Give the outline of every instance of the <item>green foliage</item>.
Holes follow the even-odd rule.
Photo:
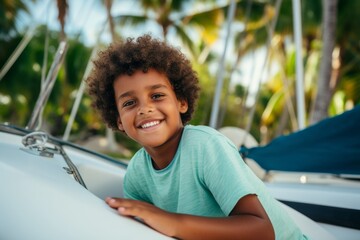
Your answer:
[[[37,58],[42,51],[42,49],[38,48],[32,41],[20,56],[12,67],[0,82],[0,94],[9,98],[10,102],[7,104],[2,105],[2,109],[6,109],[4,115],[1,115],[2,121],[6,119],[10,122],[24,127],[30,116],[30,112],[36,101],[40,89],[41,75],[41,58]],[[3,66],[7,59],[18,44],[22,37],[17,37],[8,41],[4,41],[2,44],[5,54],[1,56],[0,62]],[[22,109],[24,111],[20,113],[18,109]]]
[[[1,103],[0,113],[1,112],[0,121],[8,121],[15,125],[26,126],[30,118],[31,112],[37,100],[41,84],[41,74],[44,56],[44,46],[47,30],[43,25],[37,28],[35,36],[5,76],[0,83],[0,95],[11,100],[7,104]],[[46,125],[51,126],[50,131],[53,135],[59,135],[63,133],[65,128],[67,119],[74,100],[74,89],[79,88],[90,54],[90,50],[81,43],[75,40],[69,40],[69,46],[64,65],[60,70],[58,75],[47,105],[44,112],[44,119],[46,119]],[[59,44],[59,36],[57,32],[50,31],[48,36],[49,44],[48,59],[46,73],[47,73],[53,60],[54,55]],[[1,56],[0,63],[4,64],[8,57],[20,41],[21,37],[17,37],[9,41],[3,42],[6,52]],[[79,115],[78,124],[85,124],[87,116]],[[86,109],[82,105],[80,109]]]
[[[144,1],[139,1],[145,14],[137,16],[130,15],[114,16],[119,31],[121,25],[142,24],[154,20],[164,31],[164,35],[171,34],[182,40],[183,48],[189,50],[189,56],[199,77],[201,88],[201,93],[196,111],[190,124],[208,125],[211,112],[216,81],[216,72],[219,56],[213,50],[221,28],[225,23],[228,5],[219,6],[213,0],[211,7],[198,11],[183,7],[189,4],[195,4],[196,1],[165,1]],[[293,45],[293,13],[291,0],[284,0],[281,6],[270,50],[270,62],[279,66],[279,71],[270,76],[260,88],[259,96],[255,108],[255,113],[250,132],[259,142],[264,139],[271,140],[279,131],[283,133],[294,131],[293,117],[287,101],[291,102],[295,112],[295,51]],[[15,125],[26,126],[40,90],[46,33],[46,26],[39,26],[34,37],[15,63],[0,82],[0,122],[10,122]],[[340,53],[340,63],[339,76],[341,80],[336,87],[329,111],[331,115],[340,113],[350,106],[360,104],[360,49],[356,18],[360,12],[360,1],[338,1],[338,22],[336,43]],[[62,136],[67,122],[90,55],[91,50],[74,37],[68,39],[69,45],[64,64],[60,70],[52,93],[44,113],[44,123],[53,135]],[[249,1],[237,1],[236,24],[242,25],[247,22],[243,29],[234,32],[234,51],[240,59],[248,53],[265,45],[268,39],[268,28],[275,15],[274,1],[255,1],[249,6]],[[306,106],[309,113],[316,92],[321,48],[322,48],[321,37],[322,6],[321,1],[301,1],[304,46],[303,50],[305,75]],[[237,85],[229,91],[226,85],[223,90],[221,113],[223,119],[222,126],[229,125],[245,128],[249,120],[250,106],[246,106],[245,86]],[[18,12],[26,10],[25,1],[14,1],[14,9],[6,10],[4,4],[9,1],[0,1],[0,63],[2,67],[25,34],[18,34],[13,18],[6,20],[1,13],[11,10],[15,17]],[[106,131],[98,114],[92,111],[89,97],[85,94],[82,99],[71,133],[80,138],[85,138],[91,134],[102,134]],[[59,43],[60,35],[57,31],[48,31],[49,42],[47,68],[48,71]],[[116,134],[116,140],[134,153],[140,146],[121,134]],[[286,122],[281,126],[280,120],[284,114],[289,114],[291,122]],[[260,133],[261,128],[267,128],[267,137]],[[251,6],[251,14],[247,17],[246,12]],[[174,32],[168,32],[167,28],[172,28]],[[227,61],[232,62],[230,57]]]
[[[210,73],[207,65],[202,65],[194,63],[193,66],[194,70],[197,71],[199,79],[201,89],[199,99],[198,101],[196,110],[192,119],[190,123],[196,125],[207,125],[209,121],[211,112],[212,101],[214,93],[214,85],[215,87],[214,81],[215,83],[214,78]]]
[[[18,31],[18,26],[17,21],[16,21],[20,13],[23,12],[28,13],[28,9],[27,4],[30,1],[18,0],[0,0],[0,39],[4,39],[8,40],[15,36]]]

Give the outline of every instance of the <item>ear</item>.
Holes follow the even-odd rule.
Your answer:
[[[124,130],[123,125],[121,121],[120,116],[119,116],[117,120],[117,125],[119,130],[123,132],[124,132]]]
[[[188,109],[188,102],[185,100],[179,100],[179,112],[182,113],[186,113]]]

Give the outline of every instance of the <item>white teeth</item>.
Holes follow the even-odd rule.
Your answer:
[[[159,124],[161,122],[159,121],[152,121],[154,122],[149,122],[142,125],[140,126],[143,128],[148,128]]]

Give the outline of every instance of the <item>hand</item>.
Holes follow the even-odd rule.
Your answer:
[[[275,234],[271,222],[256,195],[247,195],[239,200],[235,206],[229,217],[205,217],[167,212],[151,204],[145,202],[134,200],[119,198],[108,198],[104,201],[111,207],[118,210],[121,215],[135,217],[142,219],[148,225],[158,231],[168,236],[175,237],[182,239],[233,239],[262,239],[275,239]]]
[[[176,222],[176,214],[167,212],[151,204],[141,201],[134,200],[121,198],[111,198],[109,197],[104,200],[109,206],[117,210],[121,215],[140,218],[145,223],[156,230],[168,236],[174,236],[175,232]]]

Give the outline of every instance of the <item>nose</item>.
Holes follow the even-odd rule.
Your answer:
[[[151,103],[145,102],[147,103],[143,103],[139,106],[138,111],[138,113],[139,115],[148,114],[153,112],[153,105]]]

